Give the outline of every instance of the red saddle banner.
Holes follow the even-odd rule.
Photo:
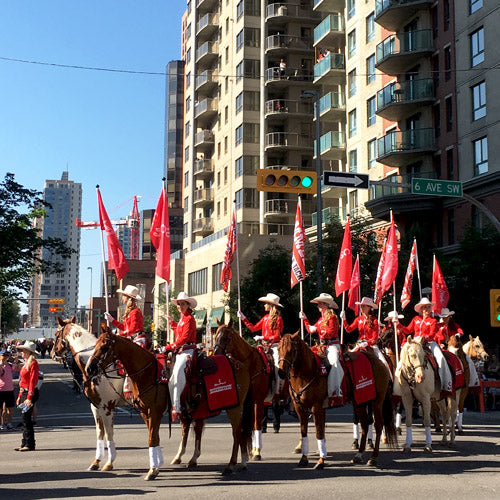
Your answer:
[[[230,408],[239,404],[234,375],[232,367],[227,357],[223,355],[216,355],[211,357],[217,365],[217,372],[211,375],[207,375],[203,378],[205,385],[209,410],[213,412],[225,408]]]
[[[372,366],[368,357],[360,351],[358,350],[356,359],[352,359],[346,360],[346,365],[353,384],[354,392],[354,397],[356,404],[363,404],[373,400],[376,398],[376,392],[375,383]]]
[[[463,369],[462,364],[459,358],[454,354],[448,351],[442,350],[443,354],[447,362],[449,367],[452,374],[453,384],[453,390],[459,389],[465,386],[465,378]]]
[[[167,355],[165,354],[157,354],[155,355],[157,362],[157,380],[161,383],[168,383],[169,380],[165,372],[165,367]]]
[[[262,345],[256,345],[257,349],[263,361],[265,369],[267,374],[270,374],[271,372],[271,367],[269,361]]]

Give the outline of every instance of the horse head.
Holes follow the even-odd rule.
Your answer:
[[[380,334],[379,339],[379,344],[381,348],[389,348],[394,351],[395,340],[394,339],[394,327],[390,327]]]
[[[64,320],[57,316],[58,327],[55,333],[55,341],[50,353],[50,357],[55,361],[60,361],[65,354],[70,351],[70,347],[67,341],[67,336],[72,325],[76,323],[76,316],[74,316],[70,319],[66,319]]]
[[[425,353],[421,343],[413,340],[411,336],[408,336],[406,344],[403,347],[401,355],[401,359],[402,367],[411,374],[411,378],[415,379],[415,383],[420,384],[424,379],[424,371]]]
[[[218,327],[214,339],[215,343],[214,350],[214,354],[226,354],[231,352],[231,348],[233,341],[233,336],[237,334],[232,327],[232,320],[229,321],[228,325],[226,325],[218,320],[217,319]]]
[[[105,332],[100,335],[94,348],[94,352],[87,362],[85,369],[86,372],[89,377],[96,377],[100,372],[104,372],[106,367],[116,361],[116,357],[114,351],[114,345],[116,341],[115,335],[109,332]]]
[[[297,359],[299,352],[299,342],[300,340],[299,333],[298,331],[294,334],[285,334],[281,339],[278,345],[278,353],[279,357],[278,368],[278,373],[281,378],[289,377],[290,370]]]
[[[480,336],[474,337],[470,336],[470,342],[471,348],[468,354],[472,359],[476,358],[484,362],[488,361],[489,356],[484,347],[479,337]]]

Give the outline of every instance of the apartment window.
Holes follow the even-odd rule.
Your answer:
[[[191,28],[191,23],[189,23],[186,28],[185,33],[186,40],[188,40],[189,39],[191,35],[191,31],[192,27]]]
[[[375,96],[367,100],[367,125],[368,127],[374,125],[376,122],[376,113],[375,115],[376,107],[376,98]]]
[[[484,61],[484,29],[480,28],[474,32],[470,35],[471,51],[471,65],[474,66]]]
[[[446,128],[447,132],[448,132],[452,131],[453,127],[453,110],[452,99],[453,98],[449,97],[445,99],[446,117]]]
[[[487,137],[484,137],[477,140],[473,141],[474,168],[474,174],[479,175],[488,172],[488,160],[487,141]]]
[[[366,59],[366,83],[369,84],[375,81],[375,56],[374,54],[372,55]]]
[[[228,169],[227,165],[224,169],[224,184],[227,184],[228,180]]]
[[[434,86],[436,89],[439,85],[439,55],[437,54],[434,56],[432,56],[431,61],[433,80]]]
[[[243,48],[244,42],[244,29],[243,29],[237,34],[236,41],[236,50],[237,52]]]
[[[191,60],[191,48],[189,48],[186,53],[186,64],[189,64]]]
[[[243,99],[244,109],[247,111],[259,111],[260,107],[260,92],[256,91],[245,91]]]
[[[229,49],[228,45],[225,49],[225,63],[228,64],[229,60]]]
[[[183,226],[183,237],[186,238],[188,237],[188,223],[184,223]]]
[[[187,213],[189,210],[189,197],[185,197],[184,200],[184,213]]]
[[[190,110],[191,104],[191,98],[189,95],[186,99],[186,113]]]
[[[484,81],[472,87],[472,96],[473,120],[477,120],[486,116],[486,88]]]
[[[444,0],[443,5],[443,15],[444,31],[448,31],[449,30],[450,22],[450,5],[449,0]]]
[[[189,296],[193,296],[200,295],[207,293],[207,267],[198,271],[188,274],[188,292]]]
[[[184,187],[188,187],[189,185],[189,172],[185,172],[184,175]]]
[[[220,202],[221,201],[217,202],[217,210],[216,215],[217,213],[217,218],[220,218]]]
[[[445,72],[445,81],[449,81],[451,77],[451,47],[447,46],[444,50],[444,54]]]
[[[376,160],[377,152],[376,154],[377,148],[376,143],[376,139],[374,139],[368,142],[368,168],[370,169],[376,166]]]
[[[256,175],[257,171],[259,167],[259,156],[242,156],[235,160],[235,178],[239,177],[243,175]]]
[[[439,103],[435,105],[432,107],[433,114],[434,134],[436,138],[440,137],[441,126],[440,119],[440,105]]]
[[[186,122],[185,127],[185,137],[188,137],[190,133],[190,122],[188,122],[190,121]]]
[[[229,81],[229,77],[226,76],[224,80],[224,91],[226,95],[228,93]]]
[[[438,9],[437,5],[436,5],[431,8],[431,22],[432,28],[433,38],[437,38],[439,30],[438,27]]]
[[[260,61],[252,59],[245,59],[236,66],[236,81],[239,82],[243,77],[248,78],[255,78],[259,77],[260,73]]]
[[[256,189],[250,188],[245,188],[240,190],[236,191],[235,196],[236,209],[238,210],[242,208],[258,208],[258,193]]]
[[[348,73],[348,96],[351,97],[356,94],[356,69],[355,69]]]
[[[227,124],[228,122],[228,106],[226,106],[224,110],[224,123]]]
[[[353,150],[349,152],[349,171],[352,172],[357,172],[357,150]]]
[[[245,61],[241,61],[241,62],[237,64],[236,69],[236,82],[239,82],[243,77],[243,68],[244,70],[243,63]]]
[[[190,154],[189,147],[188,145],[185,149],[184,156],[184,161],[187,162],[189,161]]]
[[[224,153],[227,154],[228,152],[228,138],[226,135],[224,138]]]
[[[374,13],[372,12],[366,19],[366,41],[367,43],[374,39],[375,35],[375,26]]]
[[[217,157],[219,160],[221,153],[221,144],[219,141],[217,144]]]
[[[447,212],[448,217],[448,244],[452,246],[455,242],[455,219],[454,210],[450,208]]]
[[[237,5],[237,20],[238,20],[243,16],[244,12],[244,0],[241,0]]]
[[[351,214],[353,214],[357,211],[358,207],[358,193],[356,189],[355,191],[353,191],[349,192],[348,196],[349,202],[349,210]]]
[[[351,57],[355,54],[356,50],[356,31],[354,28],[348,35],[348,54],[349,58]]]
[[[449,180],[453,180],[454,176],[453,154],[453,149],[449,148],[446,152],[446,159],[447,173],[447,177]]]
[[[350,137],[352,137],[356,134],[357,130],[357,110],[355,109],[348,113],[349,138]]]
[[[470,12],[471,14],[483,7],[483,0],[470,0]]]
[[[229,31],[229,17],[227,17],[225,21],[225,29],[227,35]]]
[[[227,198],[228,197],[224,198],[224,215],[227,215],[228,211],[228,200]]]
[[[220,187],[221,183],[221,172],[217,172],[217,187]]]
[[[243,143],[243,124],[242,124],[236,128],[235,133],[235,146],[237,146]]]
[[[240,113],[243,109],[243,92],[242,92],[236,96],[236,114]]]
[[[190,87],[191,79],[191,72],[188,72],[186,76],[186,87]]]
[[[219,263],[212,266],[212,291],[217,291],[222,290],[222,285],[220,282],[220,278],[223,265],[223,263]]]
[[[356,0],[348,0],[347,4],[348,18],[348,19],[352,18],[355,14],[355,4]]]

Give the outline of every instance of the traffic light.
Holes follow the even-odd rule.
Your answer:
[[[490,323],[492,327],[500,327],[500,289],[490,289]]]
[[[50,304],[59,304],[64,305],[65,303],[65,299],[63,298],[52,298],[48,300],[49,305]]]
[[[63,307],[49,307],[49,312],[56,313],[62,313],[63,311]]]
[[[257,172],[257,190],[260,191],[288,193],[307,194],[315,194],[317,189],[317,177],[316,172],[295,170],[267,169],[259,169]]]

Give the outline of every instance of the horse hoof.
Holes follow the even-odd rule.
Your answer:
[[[463,429],[461,428],[459,428],[456,433],[456,434],[461,436],[465,434]]]
[[[323,470],[325,466],[325,464],[324,462],[320,462],[318,461],[314,467],[313,469],[316,470]]]
[[[357,439],[355,439],[352,444],[351,449],[354,450],[358,450],[359,448],[359,443]]]
[[[159,468],[150,468],[147,474],[144,479],[146,481],[154,480],[158,475],[159,473]]]
[[[186,468],[188,469],[192,469],[197,468],[197,462],[195,461],[191,461],[187,464]]]
[[[367,442],[367,448],[368,450],[372,450],[374,449],[374,445],[372,440],[370,439],[368,439]]]
[[[227,467],[222,471],[222,475],[224,476],[228,476],[232,474],[233,472],[233,470],[231,468]]]
[[[370,458],[367,463],[368,466],[377,466],[377,459],[375,458]]]
[[[88,468],[87,470],[90,471],[95,471],[99,470],[99,466],[96,464],[91,464]]]
[[[113,464],[111,463],[107,464],[105,464],[102,469],[102,471],[112,471],[113,469]]]
[[[254,461],[261,461],[262,459],[261,455],[259,454],[255,454],[257,455],[252,455],[251,459],[249,460]]]
[[[170,464],[172,465],[181,464],[181,459],[179,458],[174,458],[171,462]]]
[[[300,460],[298,464],[299,467],[307,467],[309,462],[308,461],[308,457],[303,455]]]
[[[398,427],[397,426],[396,431],[398,435],[402,435],[402,431],[401,427]]]
[[[302,452],[300,443],[294,450],[295,455],[296,454],[301,454]]]
[[[237,466],[236,471],[239,472],[245,471],[247,470],[247,466],[243,464],[239,464],[241,465]]]
[[[427,444],[424,448],[424,452],[428,453],[432,453],[433,449],[432,451],[432,446],[429,444]]]
[[[402,451],[405,452],[411,452],[411,445],[407,444],[406,443],[403,447]]]

